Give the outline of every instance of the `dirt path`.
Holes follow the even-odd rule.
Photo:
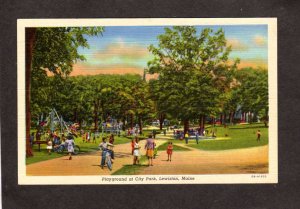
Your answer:
[[[143,175],[168,174],[232,174],[255,173],[268,173],[268,145],[265,146],[242,149],[219,151],[205,151],[194,148],[187,147],[190,151],[173,152],[172,161],[168,163],[166,151],[162,151],[158,152],[158,157],[153,162],[155,166],[146,167],[138,173]],[[32,164],[26,166],[27,175],[32,176],[52,176],[75,175],[109,175],[121,168],[125,165],[132,164],[133,158],[131,154],[131,147],[130,143],[116,145],[114,149],[115,153],[115,160],[113,166],[113,170],[109,171],[107,168],[101,169],[99,165],[100,163],[100,151],[74,156],[72,160],[68,160],[67,156],[50,160]],[[160,135],[156,136],[161,139],[156,141],[157,147],[173,135],[169,132],[166,136]],[[144,147],[145,140],[140,142],[141,147]],[[186,147],[186,144],[177,144],[175,145]],[[145,154],[145,150],[141,149],[142,154]]]
[[[130,142],[125,144],[121,144],[114,147],[115,155],[115,160],[113,166],[113,170],[110,172],[108,168],[100,169],[101,152],[99,151],[93,152],[88,154],[84,154],[75,156],[74,155],[72,160],[68,160],[67,156],[45,161],[32,164],[26,166],[26,172],[28,176],[66,176],[75,175],[109,175],[122,167],[127,164],[132,164],[133,158],[131,154],[131,146]],[[141,151],[143,155],[145,151],[143,148],[145,144],[145,140],[140,141]],[[156,140],[157,147],[165,141],[163,140]]]
[[[192,151],[183,151],[173,152],[172,158],[171,162],[167,161],[167,153],[164,151],[158,153],[159,156],[154,160],[154,165],[146,168],[142,170],[139,174],[149,175],[162,174],[160,175],[169,174],[232,174],[255,173],[268,173],[268,145],[265,146],[242,149],[231,150],[221,151],[203,151],[195,148],[187,147]],[[184,145],[175,144],[181,146],[186,146]]]

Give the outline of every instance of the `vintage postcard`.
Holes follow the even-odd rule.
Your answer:
[[[23,185],[46,184],[52,185],[73,184],[179,184],[278,183],[278,169],[277,90],[277,18],[201,18],[171,19],[18,19],[18,182]]]

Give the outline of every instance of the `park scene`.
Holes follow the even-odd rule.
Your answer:
[[[25,28],[25,44],[26,126],[26,142],[24,148],[26,155],[26,176],[71,176],[94,175],[165,175],[188,174],[236,174],[269,173],[269,120],[268,55],[268,25],[197,25],[195,26],[116,26],[94,27],[51,27]]]

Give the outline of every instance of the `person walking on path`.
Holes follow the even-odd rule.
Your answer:
[[[69,135],[68,137],[67,135],[67,140],[65,141],[65,145],[68,151],[69,155],[69,160],[72,160],[72,154],[74,151],[74,147],[75,145],[73,136]]]
[[[153,130],[153,137],[155,140],[156,136],[156,130]]]
[[[140,153],[139,149],[140,151],[140,147],[138,143],[139,141],[138,137],[135,137],[134,148],[133,154],[134,158],[133,161],[133,165],[139,164],[139,159]]]
[[[257,141],[260,141],[261,135],[261,133],[259,129],[257,132]]]
[[[108,151],[111,155],[111,159],[114,159],[114,155],[113,151],[108,149],[108,146],[112,146],[113,148],[113,144],[106,142],[106,137],[103,137],[102,141],[99,145],[99,148],[103,149],[102,150],[102,155],[100,163],[101,168],[103,169],[103,168],[105,164],[106,156],[106,155]]]
[[[152,135],[149,135],[149,137],[146,142],[145,147],[146,151],[146,155],[148,159],[148,166],[151,166],[149,165],[153,166],[153,162],[154,150],[154,145],[155,143],[153,137],[152,139]]]
[[[188,138],[189,136],[187,131],[184,136],[186,144],[188,144]]]
[[[169,142],[168,145],[167,149],[168,159],[169,160],[166,160],[171,162],[172,153],[173,151],[173,147],[172,142]]]

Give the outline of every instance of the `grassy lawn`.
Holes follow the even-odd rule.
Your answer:
[[[173,151],[190,151],[190,149],[180,146],[173,144]],[[165,151],[167,150],[168,142],[164,142],[166,143],[162,144],[158,147],[158,151]]]
[[[147,165],[142,165],[143,163],[147,161],[147,157],[144,155],[142,155],[139,160],[140,160],[140,164],[138,165],[133,165],[131,164],[125,165],[120,169],[116,171],[113,173],[111,174],[114,175],[134,175],[139,173],[141,169],[148,167]]]
[[[38,145],[33,145],[33,152],[34,156],[32,157],[26,158],[26,165],[38,162],[52,159],[60,157],[67,155],[67,152],[63,153],[59,153],[53,152],[49,155],[46,149],[47,145],[43,144],[41,144],[41,150],[39,153],[38,149]],[[98,138],[96,138],[96,143],[92,143],[92,139],[90,143],[83,142],[82,138],[80,137],[75,138],[75,144],[79,146],[80,148],[80,153],[86,153],[99,150],[98,147],[99,143],[103,141],[101,136]],[[132,140],[126,137],[122,136],[118,137],[119,136],[115,136],[115,140],[114,143],[115,145],[120,144],[128,143]],[[108,134],[104,134],[104,136],[109,136]]]
[[[195,144],[195,140],[190,140],[188,146],[199,149],[206,150],[224,150],[233,149],[246,148],[258,146],[262,146],[268,144],[268,129],[262,124],[247,124],[243,125],[236,125],[225,128],[222,126],[216,126],[216,132],[217,138],[213,140],[199,140],[199,144]],[[257,136],[256,135],[256,131],[259,129],[261,132],[261,141],[259,142],[256,141]],[[185,143],[181,141],[177,143]],[[227,134],[227,137],[224,135]]]
[[[67,153],[53,153],[52,151],[51,155],[49,155],[46,149],[46,145],[42,144],[41,146],[41,150],[39,153],[38,149],[38,145],[34,145],[33,148],[33,157],[26,158],[26,165],[38,162],[52,159],[60,157],[67,155]]]

